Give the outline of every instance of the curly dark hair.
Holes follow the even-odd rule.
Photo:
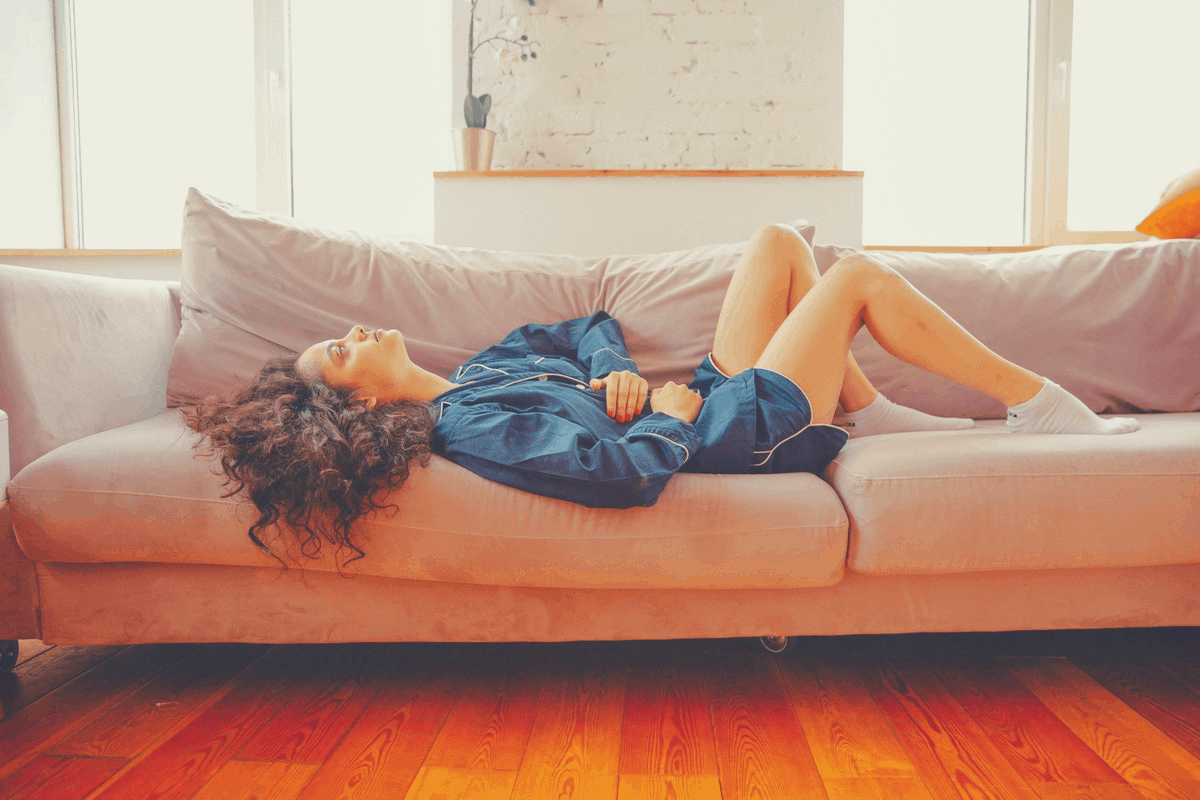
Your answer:
[[[410,463],[428,464],[434,419],[427,404],[405,401],[367,408],[351,402],[352,390],[305,379],[297,369],[295,357],[282,357],[268,361],[251,384],[226,396],[210,396],[184,413],[187,424],[206,438],[209,455],[217,454],[229,488],[223,496],[228,497],[244,491],[259,513],[247,532],[252,543],[287,567],[287,563],[265,542],[264,533],[270,529],[294,535],[302,555],[313,560],[319,556],[324,542],[334,546],[338,570],[366,555],[352,527],[360,516],[372,510],[399,510],[395,503],[379,503],[381,491],[397,487],[409,477]]]

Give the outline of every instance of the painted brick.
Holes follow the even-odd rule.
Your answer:
[[[491,92],[494,108],[488,122],[498,135],[493,163],[496,168],[836,168],[841,158],[842,0],[540,0],[533,9],[521,0],[484,0],[480,7],[481,30],[502,30],[509,17],[518,17],[518,29],[537,41],[538,59],[512,65],[498,64],[488,56],[476,62],[476,93]]]

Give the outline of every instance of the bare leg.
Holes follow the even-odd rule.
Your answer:
[[[769,225],[758,230],[751,240],[726,293],[719,319],[713,347],[713,360],[723,372],[731,376],[756,365],[770,341],[791,312],[820,279],[814,256],[806,241],[790,228],[780,225]],[[843,409],[849,413],[868,406],[878,394],[853,357],[847,352],[838,396]]]
[[[988,395],[1011,407],[1032,398],[1043,387],[1044,379],[992,352],[893,270],[859,253],[839,261],[795,306],[767,344],[755,366],[780,372],[795,381],[806,392],[813,407],[813,422],[829,423],[836,409],[846,371],[851,338],[865,325],[885,351],[908,363]]]

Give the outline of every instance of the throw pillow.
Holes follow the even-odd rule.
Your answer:
[[[1159,238],[1192,238],[1200,236],[1200,167],[1181,176],[1170,183],[1164,191],[1158,204],[1142,222],[1137,225],[1137,230]]]

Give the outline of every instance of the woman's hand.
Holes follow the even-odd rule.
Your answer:
[[[590,381],[590,388],[596,390],[607,388],[607,414],[621,423],[631,421],[634,415],[642,411],[648,396],[648,382],[640,376],[628,370],[611,372],[606,378],[595,378]]]
[[[703,404],[703,399],[699,393],[685,386],[670,381],[656,390],[650,396],[652,411],[665,413],[690,424],[694,423],[698,416]]]

